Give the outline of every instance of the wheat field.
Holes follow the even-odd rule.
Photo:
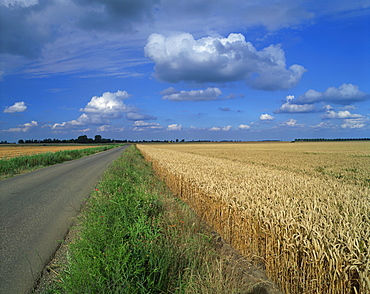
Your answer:
[[[285,293],[370,293],[370,142],[326,142],[266,143],[169,144],[141,144],[137,146],[147,160],[151,161],[156,172],[178,196],[191,205],[198,214],[244,255],[257,263],[263,262],[269,276],[278,284]]]
[[[54,146],[56,145],[51,146],[45,145],[47,146],[33,145],[12,145],[10,146],[6,145],[0,146],[0,159],[16,157],[26,155],[32,155],[49,152],[53,152],[69,150],[76,150],[90,148],[100,147],[102,145],[66,145]]]

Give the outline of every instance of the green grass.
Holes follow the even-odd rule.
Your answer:
[[[247,286],[254,287],[244,283],[227,260],[217,254],[207,226],[201,222],[187,205],[172,196],[164,184],[154,175],[150,165],[144,161],[142,154],[132,145],[106,171],[104,177],[90,197],[75,229],[79,232],[68,249],[68,262],[62,265],[62,270],[55,283],[48,289],[48,293],[146,293],[246,293]]]
[[[0,159],[0,179],[12,176],[29,171],[48,166],[80,158],[117,147],[118,145],[108,145],[103,147],[90,148],[75,150],[69,150],[53,152],[49,152],[33,155],[27,155],[5,159]]]

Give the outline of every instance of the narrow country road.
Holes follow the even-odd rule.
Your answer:
[[[43,268],[55,251],[58,245],[64,238],[72,222],[72,218],[77,215],[83,202],[88,196],[110,163],[115,159],[119,157],[127,146],[123,146],[79,159],[48,167],[22,175],[0,181],[0,218],[1,222],[0,243],[0,293],[13,294],[19,294],[26,293],[33,289],[35,281],[39,278]]]

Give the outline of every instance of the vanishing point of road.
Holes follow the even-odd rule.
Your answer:
[[[108,166],[113,160],[119,157],[127,146],[122,146],[79,159],[44,168],[25,174],[6,179],[0,181],[0,218],[1,222],[0,243],[0,293],[13,294],[27,293],[32,290],[44,267],[53,255],[58,246],[67,233],[73,219],[78,213],[84,201],[89,195]]]

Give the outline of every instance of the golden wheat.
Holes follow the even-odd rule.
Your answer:
[[[324,143],[309,145],[303,143],[225,144],[177,144],[137,145],[140,150],[172,190],[191,205],[197,213],[246,256],[258,261],[263,261],[267,272],[281,287],[287,293],[370,293],[370,203],[370,192],[369,185],[370,165],[356,160],[360,158],[369,163],[370,144],[356,145],[367,147],[363,149],[347,143]],[[334,173],[323,173],[317,166],[330,165],[333,171],[340,172],[341,178]],[[319,159],[313,160],[312,153]],[[353,178],[353,170],[358,171]]]
[[[76,150],[90,148],[100,147],[102,145],[70,145],[50,146],[26,145],[15,145],[9,146],[3,145],[5,146],[0,146],[0,159],[5,158],[9,158],[16,157],[24,155],[32,155],[49,152],[53,152],[69,150]]]

